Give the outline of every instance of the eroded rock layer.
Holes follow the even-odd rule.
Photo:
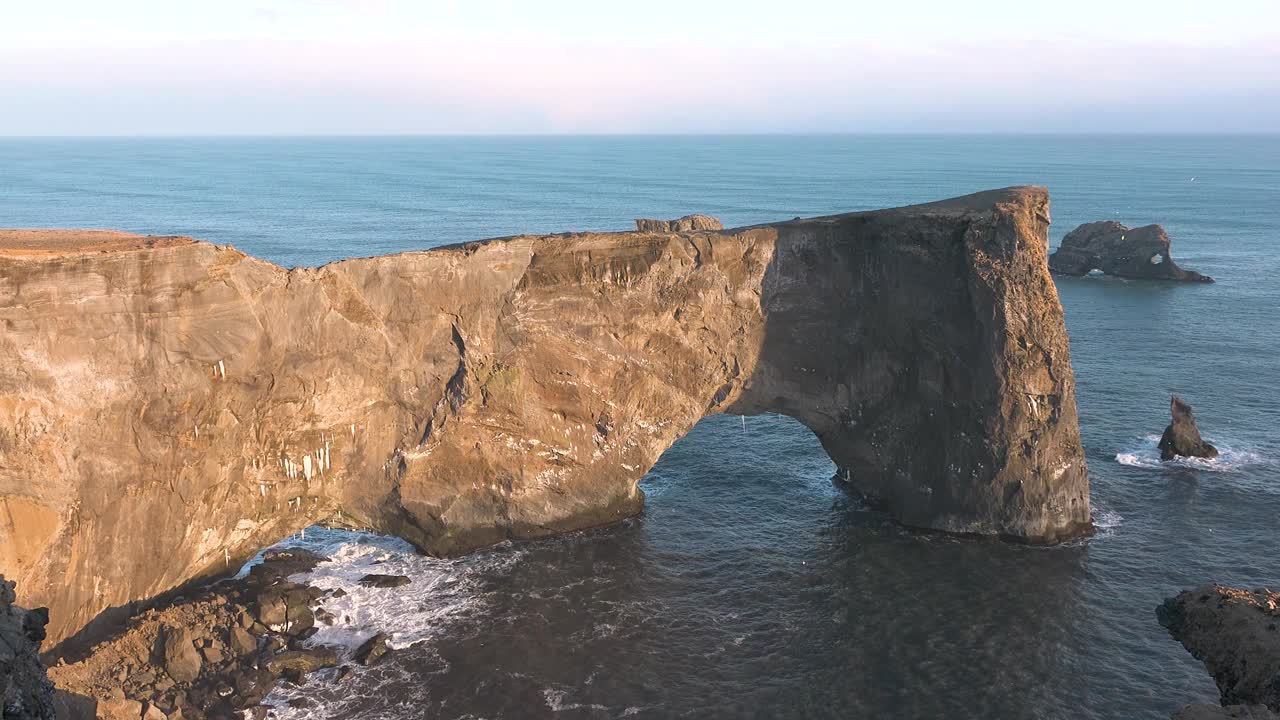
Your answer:
[[[807,424],[852,483],[909,526],[1049,543],[1090,529],[1087,473],[1079,438],[1069,349],[1060,305],[1047,268],[1048,195],[1042,188],[1013,188],[930,204],[728,230],[527,236],[288,270],[222,246],[178,238],[0,235],[0,556],[0,570],[18,578],[34,603],[52,607],[51,635],[63,639],[108,608],[123,607],[197,576],[231,569],[262,546],[322,519],[398,534],[430,553],[454,554],[508,538],[529,538],[616,521],[641,509],[640,479],[668,447],[707,414],[780,412]]]

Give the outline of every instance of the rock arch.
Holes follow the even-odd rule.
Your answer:
[[[67,637],[103,611],[234,566],[259,548],[316,521],[345,522],[399,535],[431,553],[458,553],[508,538],[528,538],[615,521],[641,509],[638,481],[668,447],[707,414],[781,412],[809,426],[853,484],[910,526],[1047,543],[1073,537],[1090,527],[1087,473],[1078,432],[1067,335],[1047,264],[1048,195],[1042,188],[1010,188],[932,204],[719,231],[596,233],[514,237],[290,271],[226,247],[191,240],[68,231],[0,233],[0,570],[20,583],[26,605],[50,605],[52,639]]]

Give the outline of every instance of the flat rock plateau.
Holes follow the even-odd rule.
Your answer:
[[[451,555],[508,539],[526,539],[609,523],[641,510],[639,481],[668,447],[708,414],[777,412],[794,417],[813,431],[851,485],[907,526],[1039,543],[1060,542],[1091,530],[1087,469],[1080,442],[1067,333],[1047,263],[1048,193],[1023,186],[922,205],[731,229],[520,236],[289,270],[225,247],[189,239],[88,231],[2,231],[0,241],[0,572],[17,581],[23,605],[50,607],[49,641],[82,641],[150,599],[194,579],[230,573],[260,549],[315,522],[366,528],[403,537],[426,553]]]

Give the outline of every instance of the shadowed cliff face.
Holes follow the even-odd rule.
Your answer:
[[[185,240],[65,232],[0,238],[0,512],[0,571],[20,581],[27,604],[48,604],[54,641],[73,633],[103,610],[147,598],[199,575],[232,569],[257,549],[318,520],[364,526],[402,536],[429,553],[457,553],[509,538],[528,538],[616,521],[641,509],[638,481],[668,447],[707,414],[781,412],[811,427],[852,484],[911,526],[1051,543],[1089,529],[1088,481],[1079,439],[1066,332],[1046,263],[1049,198],[1042,188],[1017,188],[928,205],[732,230],[525,236],[288,271],[226,247]]]

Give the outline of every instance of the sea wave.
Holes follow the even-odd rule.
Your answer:
[[[365,532],[312,528],[273,547],[305,548],[328,558],[310,571],[289,578],[330,592],[316,602],[315,609],[327,611],[333,618],[332,624],[318,624],[318,631],[305,642],[308,646],[323,645],[344,648],[347,656],[377,632],[387,633],[390,647],[401,649],[413,646],[429,648],[431,639],[446,631],[452,622],[478,610],[484,595],[477,586],[480,573],[518,561],[520,551],[484,553],[461,559],[436,559],[417,554],[411,545],[399,539]],[[289,703],[310,694],[306,690],[281,683],[262,702],[271,707],[270,717],[282,720],[316,717],[316,708],[291,707]],[[358,580],[368,574],[404,575],[412,579],[408,585],[392,588],[374,588],[361,585]],[[341,714],[344,702],[325,701],[323,712]],[[242,573],[261,560],[256,558],[246,565]],[[365,668],[352,664],[355,673],[367,672]]]
[[[1223,444],[1215,444],[1219,452],[1216,458],[1202,458],[1180,457],[1167,461],[1161,460],[1158,445],[1161,435],[1146,435],[1136,441],[1132,446],[1117,453],[1114,458],[1117,463],[1125,466],[1149,469],[1161,469],[1180,468],[1213,472],[1231,472],[1262,464],[1266,460],[1256,452]]]
[[[1095,528],[1102,534],[1109,534],[1121,525],[1123,521],[1123,517],[1117,512],[1107,509],[1096,506],[1094,506],[1093,520]]]

